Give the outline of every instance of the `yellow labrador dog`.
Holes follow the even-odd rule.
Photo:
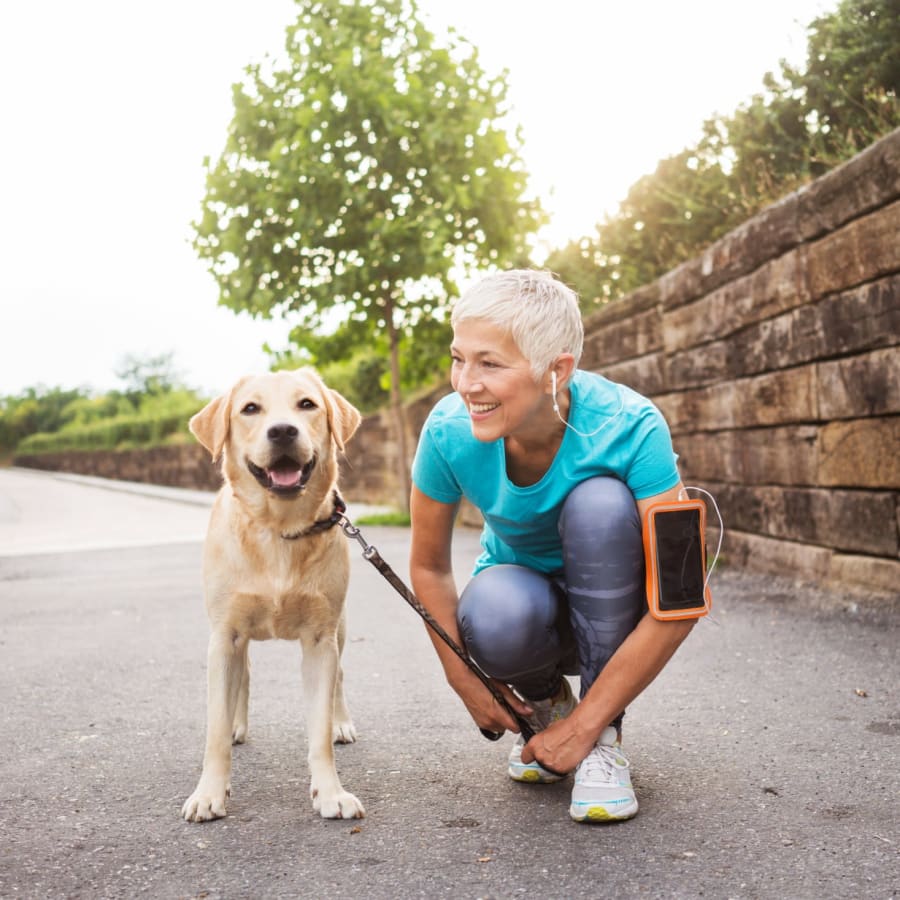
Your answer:
[[[213,506],[204,552],[205,601],[212,629],[208,650],[207,738],[202,773],[196,789],[183,805],[182,814],[190,822],[224,817],[230,788],[232,743],[243,743],[247,734],[249,686],[248,641],[278,638],[299,641],[301,646],[311,794],[314,809],[326,818],[358,818],[365,815],[362,803],[342,787],[335,768],[333,741],[352,742],[357,737],[344,698],[340,659],[345,637],[344,605],[349,573],[349,552],[346,538],[335,524],[343,508],[336,491],[338,453],[360,425],[360,413],[336,391],[329,389],[312,369],[241,378],[227,394],[213,400],[190,420],[190,429],[216,460],[221,457],[225,482]]]

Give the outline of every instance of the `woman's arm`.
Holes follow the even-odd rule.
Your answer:
[[[696,620],[661,621],[645,614],[635,629],[620,646],[603,669],[581,702],[569,716],[536,735],[523,749],[522,762],[537,761],[559,772],[571,771],[587,756],[606,726],[654,680],[691,630]],[[647,508],[654,502],[677,500],[683,488],[681,483],[670,491],[636,502],[642,522]]]
[[[432,616],[457,643],[462,646],[456,617],[458,598],[451,562],[452,532],[458,505],[437,502],[413,486],[410,506],[412,527],[411,532],[410,574],[414,593]],[[496,732],[505,730],[518,731],[518,725],[496,702],[487,689],[458,656],[428,627],[428,633],[437,652],[449,683],[460,697],[478,726]],[[523,716],[533,711],[514,695],[505,684],[495,681],[496,685],[513,708]]]

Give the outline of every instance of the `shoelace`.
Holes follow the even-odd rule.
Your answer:
[[[551,724],[564,717],[564,712],[568,712],[569,695],[567,694],[560,702],[548,704],[545,708],[535,703],[534,713],[527,719],[532,725],[536,733],[545,729]]]
[[[563,717],[568,711],[569,695],[567,694],[562,701],[555,703],[551,703],[546,706],[535,704],[534,713],[526,719],[532,727],[535,733],[545,730],[549,725]],[[525,741],[520,733],[515,740],[524,745]]]
[[[583,761],[579,764],[577,775],[580,779],[610,781],[615,774],[616,770],[628,765],[627,761],[617,747],[597,744]]]

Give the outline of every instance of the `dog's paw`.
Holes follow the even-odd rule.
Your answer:
[[[238,724],[236,723],[233,729],[232,736],[232,743],[236,745],[239,744],[243,744],[247,738],[248,729],[246,723]]]
[[[220,789],[208,789],[201,783],[194,792],[185,802],[182,808],[182,817],[188,821],[197,822],[208,821],[226,816],[226,799],[230,791],[230,786],[223,785]]]
[[[344,721],[334,721],[332,731],[332,737],[333,743],[337,743],[344,744],[356,742],[357,734],[355,728],[351,720],[348,719]]]
[[[351,793],[342,790],[332,795],[328,796],[312,791],[313,808],[324,818],[337,819],[363,818],[366,814],[362,803]]]

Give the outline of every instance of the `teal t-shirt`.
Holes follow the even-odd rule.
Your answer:
[[[616,476],[628,486],[637,501],[669,490],[680,481],[668,426],[655,404],[635,391],[593,373],[577,370],[569,384],[571,400],[568,421],[584,438],[568,427],[551,466],[538,483],[524,487],[513,484],[506,475],[504,440],[482,442],[473,437],[467,408],[457,392],[446,396],[435,405],[422,428],[413,464],[412,479],[417,488],[434,500],[452,505],[464,496],[481,511],[485,522],[481,540],[483,551],[476,564],[475,573],[494,564],[514,563],[547,573],[562,569],[562,551],[557,526],[561,505],[574,486],[593,476]]]

